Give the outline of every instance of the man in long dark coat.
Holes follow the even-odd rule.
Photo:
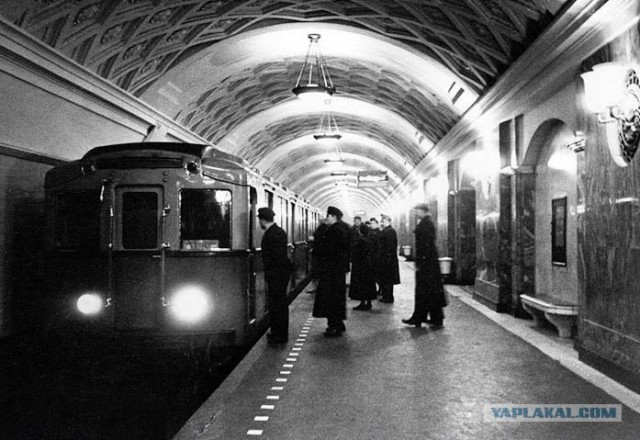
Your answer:
[[[359,228],[359,238],[352,244],[351,261],[351,283],[349,289],[349,298],[356,300],[360,300],[360,304],[352,309],[354,310],[372,310],[371,300],[377,297],[374,273],[372,263],[375,250],[375,244],[370,234],[370,230],[365,224],[361,224]]]
[[[396,230],[391,225],[391,218],[383,214],[381,217],[381,224],[382,228],[378,236],[380,248],[380,271],[379,280],[381,287],[380,291],[381,297],[380,301],[384,303],[394,303],[393,285],[400,284],[399,264],[397,252],[398,242]]]
[[[444,315],[442,308],[447,305],[439,267],[437,249],[435,244],[436,234],[436,229],[428,214],[428,205],[420,204],[413,208],[421,219],[414,231],[415,235],[415,256],[416,276],[414,312],[410,318],[403,320],[404,323],[420,327],[422,322],[427,322],[427,316],[430,315],[431,321],[431,329],[436,330],[443,328]]]
[[[346,284],[345,276],[349,259],[349,226],[341,222],[342,212],[337,208],[330,206],[327,211],[326,221],[329,226],[324,234],[321,259],[324,263],[320,277],[313,310],[313,317],[326,317],[328,321],[328,328],[324,334],[328,337],[340,336],[346,329],[343,321],[346,317]]]
[[[312,280],[308,289],[307,290],[308,293],[316,293],[318,282],[324,266],[324,260],[323,262],[324,254],[323,250],[324,240],[324,235],[329,226],[323,219],[313,235],[312,251],[311,252],[312,259],[311,272]]]
[[[287,233],[274,222],[275,213],[268,207],[258,209],[258,217],[261,228],[265,231],[261,243],[263,263],[268,292],[268,300],[271,325],[271,332],[267,335],[269,343],[282,343],[287,342],[288,338],[289,313],[288,308],[287,290],[293,266],[287,255]]]

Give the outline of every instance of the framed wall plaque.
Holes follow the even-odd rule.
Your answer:
[[[552,264],[555,265],[566,266],[567,262],[566,220],[567,218],[567,197],[562,197],[564,198],[552,199],[552,206],[551,236],[552,240]]]

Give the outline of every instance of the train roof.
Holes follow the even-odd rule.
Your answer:
[[[224,152],[210,145],[204,144],[197,144],[174,142],[148,142],[142,143],[138,142],[136,143],[128,143],[108,145],[93,148],[82,157],[81,161],[92,159],[102,156],[114,156],[112,155],[126,156],[128,152],[137,157],[149,151],[162,152],[170,154],[193,156],[201,160],[204,165],[213,165],[213,162],[222,161],[227,162],[227,166],[248,170],[256,171],[244,159],[229,153]]]
[[[196,144],[172,142],[154,142],[142,143],[139,142],[135,143],[128,143],[108,145],[93,148],[83,156],[83,159],[87,159],[102,155],[116,153],[137,152],[143,150],[158,150],[171,153],[184,154],[195,156],[199,158],[209,157],[215,148],[213,146],[204,144]]]

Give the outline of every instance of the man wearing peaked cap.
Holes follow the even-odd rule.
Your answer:
[[[258,218],[264,220],[268,222],[273,222],[275,217],[275,213],[272,209],[267,207],[263,207],[258,209]]]
[[[266,206],[258,210],[258,217],[261,228],[265,231],[261,243],[262,254],[265,277],[267,284],[268,302],[271,324],[271,332],[267,336],[270,344],[287,342],[288,338],[289,313],[288,308],[287,289],[293,266],[287,255],[287,233],[274,222],[275,212]]]
[[[323,267],[320,276],[313,309],[313,316],[327,318],[328,329],[324,334],[328,337],[340,336],[346,329],[343,321],[346,317],[346,274],[349,265],[350,245],[349,226],[341,220],[343,214],[338,208],[331,206],[327,210],[326,222],[329,226],[324,233],[323,245],[318,256],[323,262]]]
[[[422,322],[431,322],[430,328],[434,330],[443,329],[444,314],[442,309],[447,306],[446,298],[440,272],[436,242],[436,229],[434,224],[428,216],[429,209],[427,204],[423,203],[413,207],[420,219],[414,231],[415,237],[415,260],[416,274],[414,310],[411,318],[401,320],[406,324],[420,327]],[[430,321],[426,317],[430,315]]]

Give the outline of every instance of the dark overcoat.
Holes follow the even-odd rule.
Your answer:
[[[321,223],[316,230],[313,235],[312,256],[312,278],[319,278],[324,269],[324,255],[325,253],[323,249],[324,243],[324,236],[329,225],[325,223]]]
[[[397,234],[392,226],[387,226],[380,231],[378,235],[380,250],[380,258],[379,278],[382,283],[398,285],[400,282],[399,265],[397,251],[398,243]]]
[[[439,266],[437,249],[435,244],[436,234],[434,223],[426,216],[421,219],[414,231],[415,235],[415,255],[416,277],[416,296],[423,294],[426,298],[425,304],[428,309],[445,307],[447,305]]]
[[[337,222],[327,228],[324,235],[323,244],[321,250],[321,258],[323,262],[323,269],[320,274],[318,286],[315,296],[315,300],[313,310],[313,317],[327,317],[332,316],[342,319],[346,319],[346,295],[345,262],[349,262],[349,241],[348,226],[346,229]]]
[[[293,265],[287,254],[287,235],[285,231],[276,224],[272,224],[265,232],[262,238],[261,245],[265,277],[268,283],[272,280],[280,279],[289,277],[293,269]]]
[[[289,315],[288,310],[287,287],[290,280],[293,267],[291,260],[289,260],[287,250],[287,235],[285,231],[277,225],[273,224],[264,233],[261,243],[264,272],[267,285],[267,293],[272,335],[286,339],[288,336],[288,327]]]
[[[370,235],[361,236],[353,243],[351,269],[351,280],[349,290],[349,298],[356,300],[367,300],[376,299],[377,295],[373,265],[375,248],[375,239]]]

